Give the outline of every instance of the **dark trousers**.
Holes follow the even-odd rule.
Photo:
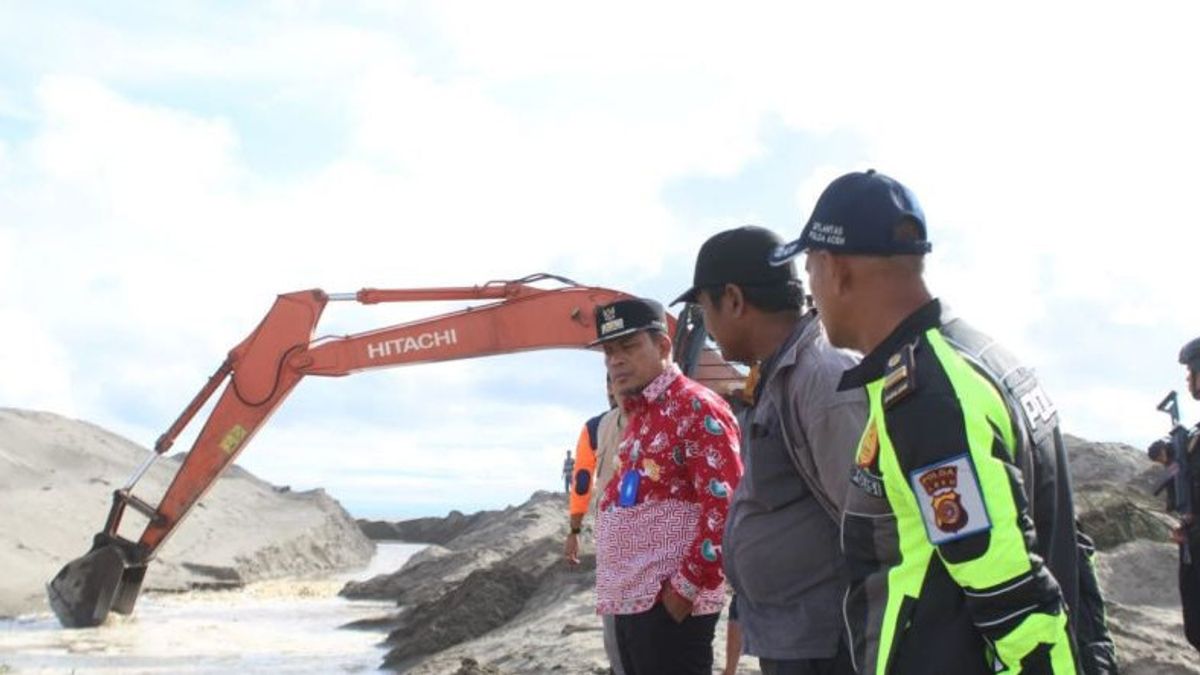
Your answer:
[[[713,637],[719,614],[690,616],[681,623],[674,621],[660,601],[645,613],[616,616],[616,628],[618,649],[626,675],[711,675],[713,667]]]
[[[825,659],[796,659],[782,660],[759,658],[759,666],[763,675],[854,675],[854,671],[847,647],[844,642],[840,642],[837,652],[834,657]]]
[[[1194,648],[1200,651],[1200,546],[1192,546],[1192,564],[1186,565],[1180,564],[1179,577],[1179,582],[1183,613],[1185,634],[1187,639]]]

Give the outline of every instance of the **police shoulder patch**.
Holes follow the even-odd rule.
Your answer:
[[[918,469],[910,473],[910,482],[921,512],[929,540],[935,546],[947,543],[989,530],[991,526],[978,479],[969,454],[965,453]]]
[[[885,409],[891,408],[916,390],[915,352],[916,342],[905,345],[888,359],[883,380],[882,402]]]

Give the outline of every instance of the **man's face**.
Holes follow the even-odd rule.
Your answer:
[[[1200,400],[1200,372],[1198,372],[1189,367],[1187,373],[1187,379],[1186,377],[1189,392],[1194,400]]]
[[[605,365],[614,390],[617,394],[626,396],[638,394],[666,368],[670,352],[670,343],[665,336],[644,331],[638,332],[603,343],[605,358]]]
[[[806,254],[805,269],[808,275],[808,284],[814,304],[831,344],[837,347],[853,347],[847,334],[845,323],[846,312],[843,299],[837,291],[833,271],[833,257],[828,252],[820,250],[811,250]]]
[[[701,309],[705,326],[708,332],[719,345],[724,359],[728,361],[745,362],[752,360],[750,356],[744,353],[742,334],[736,318],[732,316],[733,312],[729,296],[725,294],[720,303],[715,303],[707,291],[701,291],[697,297],[697,303]]]

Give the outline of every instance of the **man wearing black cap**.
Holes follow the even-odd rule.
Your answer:
[[[986,337],[948,315],[923,282],[924,255],[930,250],[923,212],[911,192],[892,178],[871,171],[840,176],[823,191],[799,239],[778,249],[771,261],[781,263],[807,249],[806,269],[816,306],[832,344],[866,354],[860,364],[842,374],[841,389],[866,388],[870,416],[857,448],[841,537],[852,576],[844,610],[857,670],[866,673],[989,673],[1002,672],[1075,673],[1078,662],[1088,672],[1107,672],[1114,667],[1107,635],[1079,640],[1086,651],[1077,654],[1070,631],[1081,611],[1094,616],[1097,598],[1080,594],[1080,565],[1069,476],[1055,408],[1031,372]]]
[[[1187,447],[1187,470],[1191,475],[1184,478],[1184,482],[1190,484],[1190,503],[1193,514],[1182,517],[1179,527],[1172,532],[1172,536],[1181,546],[1186,546],[1189,554],[1187,561],[1180,551],[1179,584],[1183,613],[1185,636],[1191,645],[1200,651],[1200,521],[1193,515],[1200,503],[1200,424],[1188,430]],[[1180,353],[1179,362],[1187,367],[1186,381],[1189,393],[1196,400],[1200,400],[1200,337],[1185,344]],[[1157,441],[1150,449],[1150,456],[1168,465],[1175,464],[1174,470],[1179,472],[1179,465],[1167,450],[1170,446],[1170,438]],[[1183,502],[1177,498],[1173,485],[1169,484],[1168,501],[1169,510],[1180,511],[1179,504]]]
[[[617,645],[624,671],[630,675],[710,674],[713,662],[712,641],[717,618],[725,599],[722,566],[722,537],[730,496],[743,472],[737,452],[739,428],[727,404],[719,396],[683,375],[671,360],[671,346],[662,305],[651,300],[629,298],[596,308],[597,340],[592,344],[603,347],[606,368],[628,418],[617,452],[616,476],[609,481],[599,502],[595,528],[597,564],[597,612],[616,616]]]
[[[727,359],[752,365],[758,372],[751,405],[742,417],[743,478],[733,496],[725,532],[725,571],[736,597],[745,653],[758,657],[763,675],[797,675],[853,672],[844,635],[841,603],[846,587],[847,572],[838,542],[839,524],[855,447],[866,421],[865,397],[860,390],[837,392],[838,377],[858,360],[830,346],[814,313],[804,313],[804,289],[793,264],[770,266],[768,257],[784,240],[768,229],[750,226],[720,232],[704,243],[697,256],[693,286],[676,300],[699,303],[706,326]]]

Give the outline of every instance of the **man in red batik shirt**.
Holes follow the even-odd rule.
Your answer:
[[[662,304],[646,299],[626,299],[596,308],[597,340],[592,344],[603,346],[606,368],[616,391],[621,394],[628,421],[618,449],[616,474],[606,487],[596,515],[597,613],[615,615],[618,648],[626,675],[711,674],[713,631],[725,598],[721,546],[729,500],[742,473],[738,451],[739,428],[727,404],[711,391],[684,376],[673,363]]]

